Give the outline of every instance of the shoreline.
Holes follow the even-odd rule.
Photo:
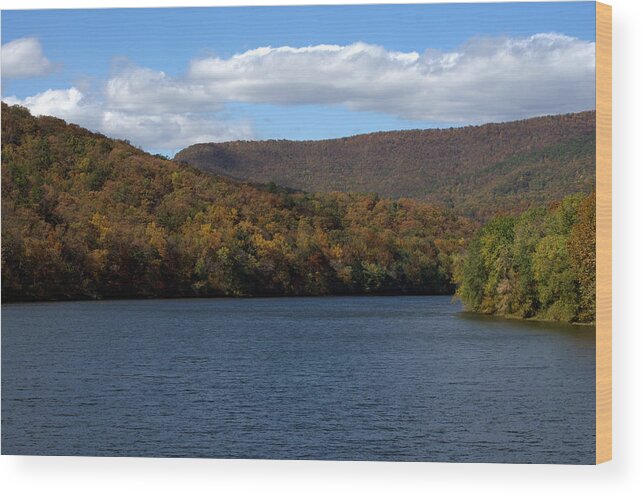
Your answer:
[[[475,311],[464,310],[462,315],[474,316],[478,318],[482,317],[491,320],[501,320],[538,323],[561,324],[583,327],[596,327],[596,322],[573,322],[535,317],[528,317],[526,318],[511,314],[490,314],[474,312]]]
[[[230,295],[188,295],[170,296],[157,295],[149,296],[125,296],[101,297],[91,298],[93,297],[34,299],[19,298],[13,299],[2,299],[1,304],[36,303],[88,302],[113,301],[139,301],[162,300],[227,299],[237,299],[241,300],[254,299],[267,299],[290,298],[294,299],[309,298],[352,297],[393,297],[406,296],[410,297],[419,296],[429,296],[454,297],[455,295],[451,293],[407,292],[379,292],[377,293],[344,293],[322,294],[307,294],[299,295],[277,294]]]
[[[241,295],[237,296],[229,295],[203,296],[151,296],[147,297],[131,296],[123,296],[92,298],[25,299],[2,300],[0,305],[25,304],[91,302],[128,301],[175,300],[212,300],[235,299],[241,300],[260,299],[277,299],[330,298],[355,297],[420,297],[424,296],[445,297],[450,297],[453,304],[458,303],[462,304],[455,294],[447,293],[433,293],[411,292],[404,293],[396,292],[380,293],[350,293],[307,295],[278,295],[272,294],[260,295]],[[535,317],[526,318],[510,314],[495,314],[481,313],[468,310],[464,306],[461,315],[465,317],[486,318],[490,320],[499,320],[525,322],[557,324],[571,325],[581,327],[596,327],[596,322],[571,322]]]

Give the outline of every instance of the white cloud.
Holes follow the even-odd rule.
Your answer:
[[[181,113],[127,112],[111,108],[100,101],[90,99],[76,88],[72,87],[64,90],[50,90],[22,99],[11,97],[3,99],[10,105],[18,104],[27,108],[35,115],[52,115],[83,126],[115,138],[126,139],[136,145],[147,149],[178,150],[192,144],[200,142],[215,142],[239,139],[249,139],[253,136],[251,127],[248,123],[223,121],[207,115],[198,115],[191,113]]]
[[[325,45],[302,47],[262,47],[226,58],[212,57],[193,60],[182,77],[170,77],[166,73],[129,65],[124,66],[103,84],[97,97],[91,98],[74,87],[66,90],[49,90],[24,99],[8,98],[6,102],[23,104],[37,114],[54,115],[115,137],[125,138],[142,147],[156,149],[174,149],[198,142],[252,138],[252,128],[246,123],[219,119],[216,113],[232,102],[290,105],[323,104],[344,106],[350,110],[382,112],[406,119],[431,122],[472,123],[506,120],[592,109],[595,104],[595,43],[557,34],[546,33],[524,38],[473,39],[455,51],[395,52],[376,45],[356,43],[347,46]],[[31,51],[43,58],[37,40],[31,39]],[[10,44],[3,46],[3,71],[5,67],[5,50]]]
[[[100,110],[99,106],[88,101],[83,94],[77,88],[73,87],[72,88],[59,90],[47,90],[41,93],[21,99],[14,97],[3,98],[5,102],[11,105],[17,104],[26,107],[35,115],[50,115],[58,117],[74,123],[81,123],[86,126],[95,129],[100,121]]]
[[[46,75],[50,73],[55,69],[55,65],[50,62],[43,54],[42,48],[40,42],[35,38],[20,38],[2,45],[1,50],[1,61],[2,77],[12,79],[37,77]]]
[[[214,101],[212,95],[205,87],[193,84],[186,80],[168,78],[164,72],[157,72],[149,69],[129,66],[114,77],[108,80],[105,87],[105,95],[111,107],[127,111],[165,112],[166,111],[179,112],[194,111],[198,112],[218,110],[222,107],[222,102]]]
[[[147,149],[162,149],[175,151],[195,143],[228,141],[239,139],[251,139],[253,135],[251,125],[241,122],[228,122],[192,114],[136,114],[114,111],[106,111],[102,117],[101,132],[107,135],[129,140],[133,143]]]
[[[380,46],[358,43],[346,46],[322,45],[298,48],[288,47],[262,47],[224,59],[216,57],[193,60],[185,76],[176,79],[145,69],[133,69],[114,77],[107,84],[107,96],[112,105],[134,111],[153,108],[167,112],[202,108],[210,110],[218,108],[227,102],[267,103],[287,105],[318,104],[343,105],[353,110],[384,112],[408,119],[445,122],[478,122],[584,110],[594,107],[595,71],[595,43],[557,34],[539,34],[523,39],[502,38],[473,40],[454,52],[427,51],[423,53],[389,51]]]

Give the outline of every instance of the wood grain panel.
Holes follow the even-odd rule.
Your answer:
[[[612,268],[612,227],[611,223],[612,207],[612,46],[612,11],[611,6],[596,2],[596,9],[596,184],[597,243],[596,316],[596,463],[601,463],[612,459]]]

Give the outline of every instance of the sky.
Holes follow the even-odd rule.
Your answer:
[[[595,94],[595,7],[593,2],[558,2],[550,3],[508,3],[270,7],[243,7],[2,11],[2,101],[27,107],[36,115],[53,115],[116,138],[126,139],[148,151],[170,155],[193,143],[242,139],[325,139],[376,131],[459,126],[594,109]]]

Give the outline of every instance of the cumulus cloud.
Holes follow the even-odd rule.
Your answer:
[[[125,138],[142,147],[158,149],[174,149],[197,142],[252,138],[252,129],[248,123],[224,120],[216,116],[229,102],[286,105],[335,105],[358,111],[382,112],[409,120],[460,124],[507,120],[592,109],[595,104],[595,43],[559,34],[545,33],[523,38],[500,38],[474,39],[454,51],[399,52],[360,42],[349,45],[320,45],[304,47],[261,47],[225,58],[211,57],[192,60],[183,76],[172,77],[163,72],[126,64],[105,81],[96,97],[90,98],[78,89],[50,90],[21,100],[14,98],[6,101],[24,105],[35,113],[55,115],[113,136]],[[31,51],[46,62],[36,40],[30,39]],[[5,72],[5,47],[22,40],[2,46],[3,68]],[[10,73],[18,74],[15,64]]]
[[[265,103],[287,105],[319,104],[343,105],[352,110],[384,112],[406,119],[447,122],[478,122],[584,110],[594,107],[595,73],[595,43],[558,34],[539,34],[526,38],[473,39],[458,50],[450,52],[428,50],[423,53],[390,51],[380,46],[358,43],[345,46],[321,45],[306,47],[262,47],[224,59],[216,57],[193,60],[183,78],[169,78],[163,73],[142,69],[133,69],[112,78],[107,85],[107,97],[113,105],[130,110],[156,109],[171,112],[184,108],[214,110],[229,102]]]
[[[81,91],[74,87],[73,88],[58,90],[47,90],[41,93],[21,99],[14,97],[10,97],[4,98],[4,101],[10,105],[18,104],[27,108],[35,115],[51,115],[76,123],[81,123],[89,127],[96,128],[100,118],[100,109],[98,105],[94,104],[87,100]]]
[[[229,122],[191,114],[136,114],[113,111],[103,113],[100,130],[107,135],[128,139],[132,142],[148,149],[170,149],[175,151],[195,143],[212,142],[220,142],[241,139],[251,139],[253,135],[252,128],[248,123],[238,122]]]
[[[42,46],[37,38],[20,38],[2,45],[1,50],[1,63],[2,77],[12,79],[37,77],[46,75],[50,73],[55,69],[55,65],[50,62],[43,54]]]
[[[168,111],[177,112],[198,112],[218,110],[222,108],[223,102],[215,100],[213,94],[205,86],[192,83],[184,79],[174,79],[167,77],[164,72],[159,72],[144,68],[129,66],[107,81],[105,89],[106,97],[111,107],[127,111],[134,111],[163,112]]]
[[[253,136],[251,127],[248,123],[222,121],[213,116],[188,113],[142,112],[127,112],[112,108],[101,100],[92,100],[75,87],[62,90],[50,90],[22,99],[11,97],[3,99],[10,105],[18,104],[27,108],[35,115],[52,115],[113,137],[128,140],[138,146],[148,149],[176,150],[198,142],[215,142],[239,139],[249,139]]]

